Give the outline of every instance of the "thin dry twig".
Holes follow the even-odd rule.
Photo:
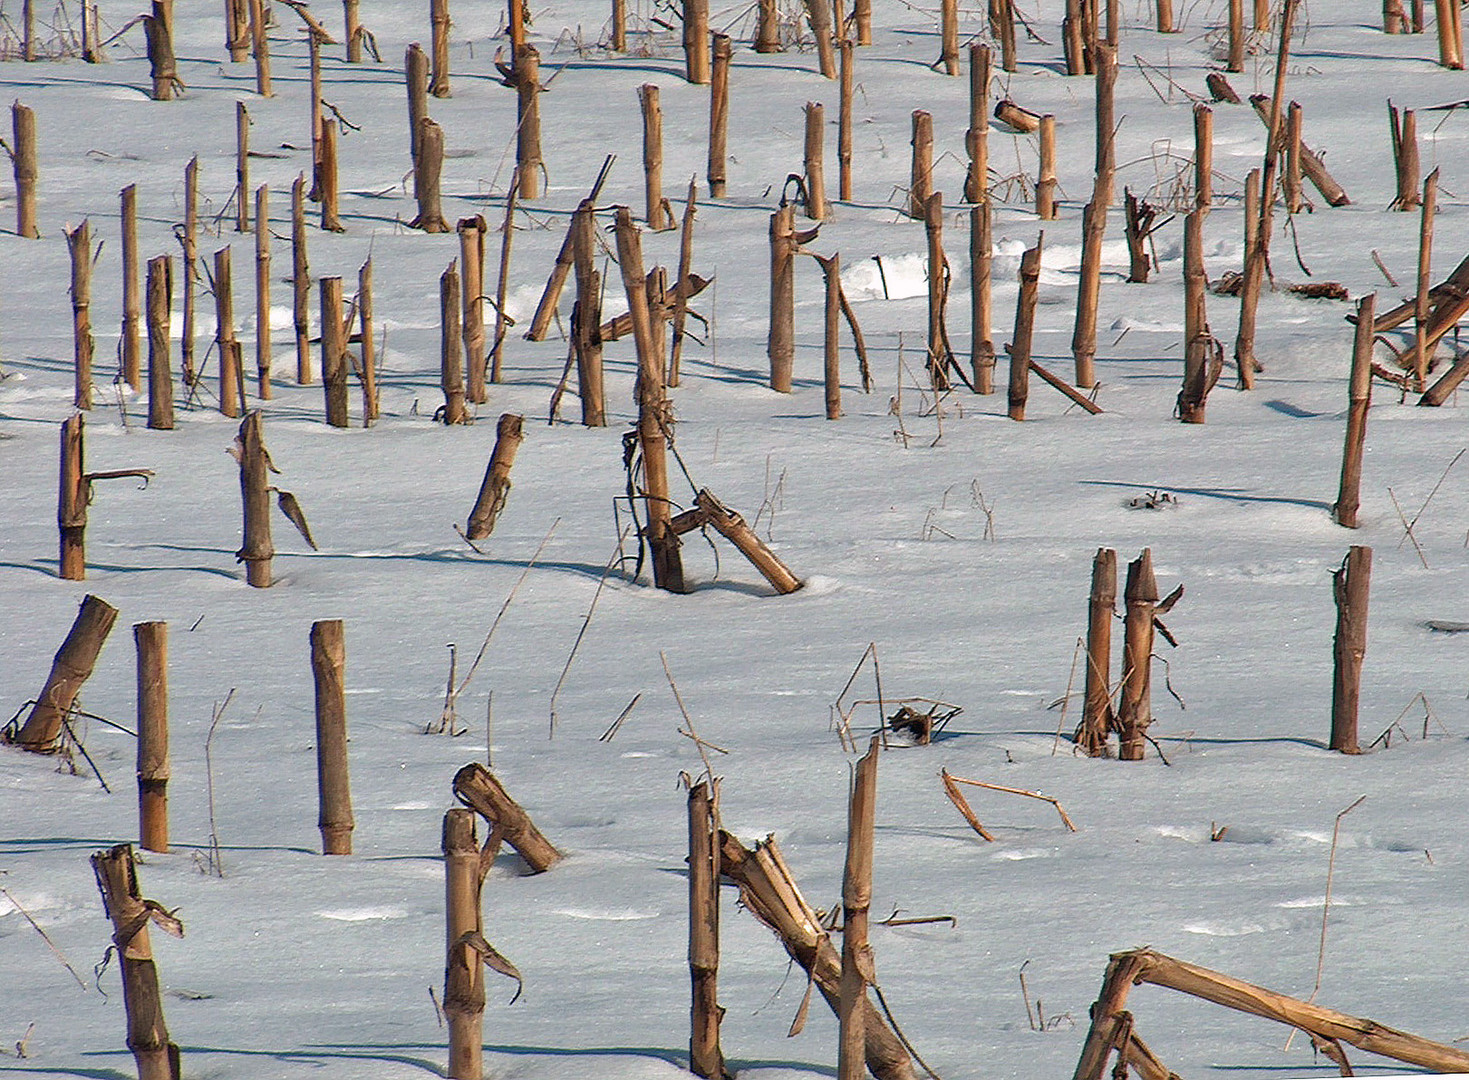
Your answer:
[[[1031,962],[1028,958],[1020,967],[1018,975],[1024,1005],[1027,1017],[1028,1025],[1032,1031],[1037,1030],[1031,1009],[1031,1005],[1025,975],[1025,968]]]
[[[1408,521],[1391,487],[1389,487],[1388,492],[1396,512],[1405,531],[1404,538],[1411,541],[1425,569],[1430,569],[1426,557],[1413,531],[1414,525]],[[1402,541],[1400,539],[1399,548]]]
[[[1431,491],[1418,511],[1409,523],[1405,523],[1405,527],[1410,536],[1412,528],[1416,526],[1419,520],[1454,466],[1469,450],[1469,446],[1458,452],[1445,468]],[[1397,548],[1401,548],[1402,540],[1400,540]]]
[[[944,771],[945,783],[965,784],[985,789],[1027,797],[1050,803],[1055,808],[1068,831],[1074,832],[1078,831],[1064,809],[1055,798],[1039,793],[1017,788],[953,776]]]
[[[941,1080],[937,1073],[925,1062],[899,1025],[890,1008],[879,984],[873,982],[872,987],[884,1015],[903,1046],[917,1063],[932,1080]]]
[[[223,701],[214,707],[210,727],[206,736],[205,750],[206,766],[206,788],[208,812],[210,825],[209,853],[206,863],[207,869],[223,879],[224,875],[216,821],[212,761],[212,744],[218,725],[235,694],[237,688],[231,688]]]
[[[1073,689],[1078,657],[1085,648],[1084,638],[1078,637],[1075,646],[1065,694],[1061,703],[1061,713],[1052,747],[1051,756],[1056,755],[1066,722],[1067,710]]]
[[[963,711],[962,707],[949,702],[922,696],[893,699],[893,704],[899,708],[893,716],[883,719],[884,729],[896,733],[905,730],[909,733],[915,733],[912,721],[922,721],[931,725],[929,733],[942,731],[946,724]],[[848,711],[841,715],[847,738],[851,741],[850,718],[857,708],[866,705],[886,706],[881,699],[859,699],[849,703]],[[910,706],[925,705],[930,707],[926,713],[920,713]]]
[[[76,732],[69,719],[73,711],[69,709],[60,716],[63,732],[63,736],[60,751],[71,770],[73,776],[77,772],[69,751],[69,746],[74,746],[91,768],[104,791],[113,793],[96,763],[87,750],[83,742]]]
[[[551,696],[549,737],[554,738],[557,719],[556,703],[569,673],[573,660],[588,629],[608,576],[615,565],[619,563],[622,544],[632,527],[628,526],[624,528],[619,536],[616,549],[604,568],[585,617]]]
[[[945,770],[941,770],[941,780],[947,795],[973,830],[983,839],[988,842],[995,842],[994,836],[988,832],[978,820],[954,780]]]
[[[953,927],[957,927],[957,917],[949,915],[898,918],[901,910],[895,907],[891,915],[875,924],[890,927],[933,924],[947,922]]]
[[[541,553],[559,524],[559,516],[553,522],[510,591],[496,616],[472,665],[453,695],[456,701],[472,679],[485,654],[492,637],[523,582],[537,562]]]
[[[1190,91],[1175,80],[1166,72],[1139,56],[1134,54],[1134,62],[1140,72],[1163,104],[1171,104],[1166,97],[1159,92],[1149,75],[1149,70],[1165,79],[1171,88],[1176,89],[1188,98],[1192,103],[1199,104],[1207,103],[1205,98]]]
[[[1437,722],[1441,730],[1447,735],[1447,730],[1432,708],[1424,692],[1420,691],[1413,696],[1405,707],[1380,735],[1369,746],[1369,750],[1379,743],[1383,743],[1385,750],[1391,747],[1391,733],[1395,729],[1401,733],[1405,741],[1411,740],[1401,723],[1411,709],[1421,701],[1425,712],[1423,722],[1422,739],[1428,739],[1430,721]]]
[[[1391,749],[1391,734],[1395,729],[1402,735],[1405,741],[1409,741],[1409,736],[1398,720],[1394,720],[1367,748],[1371,749],[1382,743],[1385,749]]]
[[[765,495],[750,525],[751,531],[757,531],[761,517],[768,514],[766,525],[766,541],[773,541],[772,533],[776,512],[784,507],[784,498],[787,470],[783,468],[773,487],[771,485],[771,456],[767,455],[765,466]]]
[[[609,742],[616,736],[624,722],[630,715],[642,696],[640,692],[634,696],[612,724],[599,738],[599,742]]]
[[[440,718],[437,722],[427,725],[424,730],[424,734],[441,734],[446,733],[452,737],[456,737],[464,732],[456,729],[458,719],[457,714],[455,688],[457,677],[457,644],[452,642],[447,644],[449,652],[449,668],[444,700]]]
[[[1324,966],[1324,959],[1335,863],[1341,823],[1344,818],[1364,802],[1367,796],[1363,794],[1336,815],[1331,844],[1323,905],[1323,913],[1315,981],[1312,992],[1306,1000],[1308,1004],[1314,1002],[1320,988]],[[1295,1033],[1293,1028],[1291,1035],[1287,1040],[1286,1046],[1288,1049]]]
[[[729,754],[728,750],[704,740],[696,733],[693,722],[670,670],[665,654],[660,650],[660,660],[676,702],[687,726],[678,730],[680,734],[692,740],[696,745],[705,766],[707,776],[712,784],[715,779],[711,762],[705,750],[713,750],[720,754]]]
[[[876,687],[879,718],[878,730],[883,734],[883,744],[886,748],[886,715],[875,641],[869,643],[833,705],[836,715],[840,718],[837,729],[844,748],[854,753],[857,749],[855,739],[851,731],[851,720],[857,704],[871,703],[870,699],[863,702],[854,702],[844,708],[844,698],[859,675],[869,655],[872,659]]]
[[[55,944],[46,932],[36,921],[21,903],[5,887],[0,887],[0,897],[4,897],[23,917],[39,935],[58,960],[62,963],[85,992],[89,989],[87,984],[74,969],[66,957]]]
[[[1378,252],[1374,249],[1371,254],[1374,263],[1383,275],[1391,287],[1396,288],[1401,287],[1389,271]]]

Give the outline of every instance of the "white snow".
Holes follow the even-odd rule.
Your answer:
[[[1269,293],[1261,302],[1258,388],[1238,394],[1227,370],[1200,427],[1172,419],[1182,359],[1181,218],[1161,227],[1153,281],[1128,286],[1120,209],[1109,217],[1098,327],[1101,416],[1090,417],[1033,379],[1026,423],[1006,420],[1004,352],[991,398],[922,390],[927,272],[923,226],[904,217],[910,110],[931,110],[952,280],[948,333],[968,360],[968,208],[961,206],[968,79],[937,75],[937,10],[879,3],[874,45],[857,51],[854,203],[838,203],[809,250],[840,253],[877,385],[863,396],[843,326],[843,419],[822,419],[821,273],[798,263],[796,393],[767,390],[768,215],[801,154],[801,104],[826,103],[829,192],[834,195],[836,94],[807,48],[758,57],[740,10],[715,12],[735,37],[728,198],[706,198],[707,88],[684,84],[677,32],[646,35],[650,5],[630,5],[636,56],[606,53],[606,3],[559,0],[535,8],[549,192],[516,213],[503,378],[472,427],[440,427],[438,280],[459,240],[413,232],[401,56],[428,33],[427,5],[362,3],[386,63],[351,66],[327,46],[324,95],[356,126],[341,135],[342,235],[309,229],[311,274],[345,278],[373,255],[384,417],[363,431],[355,385],[349,432],[324,426],[320,385],[294,386],[288,185],[309,163],[306,49],[295,15],[276,4],[273,99],[256,98],[251,66],[228,63],[218,5],[176,5],[182,100],[151,103],[140,26],[111,47],[109,64],[3,62],[3,95],[38,112],[41,241],[13,235],[14,187],[0,175],[0,686],[8,716],[38,691],[85,592],[122,611],[80,707],[129,728],[136,708],[131,623],[169,621],[172,852],[139,857],[143,894],[178,912],[186,938],[153,937],[169,1026],[191,1078],[386,1079],[443,1075],[446,1039],[427,989],[443,990],[441,821],[455,770],[492,748],[494,770],[568,859],[543,876],[502,852],[484,884],[484,935],[525,974],[524,997],[488,975],[487,1074],[497,1080],[664,1080],[687,1064],[685,802],[678,776],[705,768],[663,674],[662,652],[719,776],[723,825],[748,843],[773,832],[813,906],[839,900],[851,760],[830,725],[832,707],[868,642],[878,645],[884,698],[926,696],[964,706],[937,742],[881,756],[873,917],[953,915],[955,924],[873,928],[877,974],[906,1035],[945,1080],[1036,1080],[1072,1071],[1109,954],[1142,945],[1299,997],[1313,992],[1335,815],[1367,796],[1340,824],[1319,1003],[1452,1044],[1469,1038],[1463,975],[1469,636],[1429,632],[1425,620],[1469,621],[1469,462],[1443,470],[1467,442],[1460,405],[1422,410],[1379,383],[1368,429],[1361,530],[1332,524],[1352,336],[1344,304]],[[689,175],[701,178],[693,269],[709,278],[673,400],[682,465],[752,522],[807,586],[781,598],[732,549],[685,538],[690,596],[610,575],[551,718],[551,694],[617,542],[622,438],[634,416],[632,340],[607,346],[608,429],[580,428],[574,378],[555,427],[545,417],[568,350],[557,328],[539,345],[521,336],[574,210],[609,152],[618,156],[600,205],[644,205],[635,87],[651,80],[663,93],[666,189],[677,215]],[[116,961],[93,981],[110,936],[87,856],[136,835],[133,738],[87,719],[78,731],[113,792],[47,758],[0,750],[0,995],[0,1049],[29,1036],[26,1059],[0,1056],[0,1077],[132,1076]],[[114,386],[121,301],[117,191],[138,184],[141,256],[175,255],[174,333],[181,332],[178,242],[184,163],[201,158],[201,261],[234,244],[235,309],[254,407],[253,235],[233,232],[235,101],[252,114],[252,183],[271,185],[274,396],[264,407],[266,444],[321,547],[313,552],[277,517],[274,588],[244,585],[237,466],[226,454],[237,424],[214,411],[216,363],[172,433],[145,429],[147,396]],[[1414,292],[1419,215],[1395,213],[1385,100],[1420,109],[1465,98],[1465,77],[1437,67],[1434,34],[1382,35],[1376,7],[1315,0],[1298,36],[1287,92],[1304,106],[1305,136],[1354,200],[1299,216],[1271,245],[1277,281],[1334,280],[1388,308]],[[993,89],[1058,118],[1061,219],[1042,223],[1019,201],[995,206],[995,345],[1010,341],[1020,253],[1046,231],[1034,357],[1068,376],[1084,200],[1093,160],[1092,81],[1058,74],[1060,0],[1024,10],[1038,34]],[[1163,591],[1185,584],[1154,674],[1152,734],[1170,763],[1082,759],[1071,753],[1091,559],[1101,545],[1128,561],[1150,545]],[[1150,4],[1123,5],[1117,188],[1167,201],[1224,3],[1181,6],[1182,34],[1156,35]],[[740,1080],[805,1080],[834,1074],[836,1022],[818,1003],[802,1036],[785,1039],[805,981],[725,888],[720,979],[724,1051]],[[505,9],[454,2],[451,97],[429,103],[446,134],[445,215],[488,220],[486,291],[494,292],[516,99],[493,70]],[[102,245],[93,285],[97,402],[86,422],[88,471],[149,467],[154,480],[99,482],[89,515],[86,582],[57,580],[56,444],[72,398],[66,226],[87,217]],[[1142,1038],[1180,1076],[1319,1077],[1337,1071],[1282,1028],[1143,986],[1129,1000]],[[321,618],[345,619],[356,855],[319,856],[308,631]],[[1329,754],[1333,570],[1353,543],[1376,550],[1362,705],[1363,756]],[[1215,206],[1204,227],[1209,275],[1239,268],[1243,177],[1262,160],[1264,129],[1248,106],[1215,105]],[[1464,256],[1466,110],[1419,113],[1424,173],[1443,165],[1432,279]],[[527,417],[508,507],[480,555],[458,540],[504,411]],[[1048,806],[993,791],[968,792],[995,844],[975,837],[942,793],[939,769],[1056,797],[1080,830],[1068,834]],[[452,642],[462,676],[520,575],[526,575],[460,704],[461,737],[422,734],[439,717]],[[993,180],[1035,170],[1035,143],[991,127]],[[209,751],[223,877],[206,873],[211,825],[205,750],[212,708],[235,689]],[[1243,94],[1271,90],[1273,59],[1263,50],[1232,83]],[[678,232],[642,235],[646,263],[677,266]],[[1210,295],[1213,332],[1232,344],[1238,303]],[[1016,977],[1022,965],[1048,1030],[1031,1030]],[[198,357],[213,339],[213,302],[199,294]],[[607,263],[605,317],[626,309],[615,266]],[[964,37],[986,33],[983,5],[962,9]],[[1362,1075],[1404,1071],[1349,1048]],[[1175,496],[1165,513],[1130,506],[1149,491]],[[17,903],[89,985],[80,988]],[[869,664],[848,698],[877,696]],[[1172,76],[1149,88],[1132,56]],[[136,12],[103,0],[113,29]],[[614,739],[598,737],[641,694]]]

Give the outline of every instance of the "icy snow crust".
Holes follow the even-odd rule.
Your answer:
[[[701,737],[720,746],[723,824],[747,842],[774,833],[813,905],[839,899],[850,761],[829,727],[829,709],[868,642],[877,642],[886,697],[936,697],[965,707],[935,746],[886,752],[880,762],[874,915],[952,915],[957,923],[873,928],[878,975],[906,1033],[942,1077],[1038,1078],[1071,1073],[1109,953],[1143,945],[1303,998],[1314,984],[1333,819],[1360,794],[1368,799],[1342,822],[1319,1002],[1448,1043],[1465,1037],[1467,636],[1429,632],[1424,620],[1469,621],[1469,463],[1452,469],[1414,528],[1427,568],[1404,535],[1387,487],[1412,519],[1466,439],[1461,408],[1417,409],[1380,384],[1370,422],[1360,531],[1332,524],[1352,341],[1346,305],[1270,294],[1261,301],[1257,390],[1215,389],[1204,427],[1172,420],[1182,359],[1181,219],[1160,229],[1155,280],[1127,286],[1120,210],[1110,218],[1098,334],[1101,416],[1090,418],[1034,379],[1026,423],[1005,419],[1003,353],[994,397],[948,396],[940,426],[923,391],[923,227],[901,216],[912,108],[935,114],[935,184],[954,204],[962,186],[968,79],[938,75],[935,12],[879,3],[874,45],[857,53],[856,202],[837,205],[811,250],[841,253],[878,386],[864,397],[846,344],[842,420],[822,419],[820,272],[799,263],[795,394],[766,389],[767,222],[785,175],[800,170],[803,102],[838,103],[807,49],[757,57],[749,17],[716,13],[738,38],[731,86],[729,197],[698,206],[694,270],[713,278],[674,399],[679,453],[693,478],[752,519],[808,587],[779,598],[734,551],[687,537],[688,597],[611,575],[550,722],[550,695],[616,543],[622,436],[634,415],[632,341],[607,347],[609,428],[544,423],[568,346],[520,338],[577,202],[608,152],[619,155],[601,203],[643,206],[637,85],[662,87],[667,195],[704,173],[708,89],[685,84],[675,36],[631,34],[639,56],[605,54],[605,7],[559,0],[535,9],[549,193],[517,212],[503,381],[473,427],[439,427],[437,276],[458,253],[457,238],[413,233],[401,60],[406,42],[428,36],[426,9],[368,1],[361,12],[388,62],[351,66],[325,49],[325,97],[362,130],[342,133],[342,236],[310,228],[310,272],[347,278],[374,255],[384,417],[372,430],[325,426],[320,386],[295,387],[289,323],[289,182],[309,165],[306,50],[295,15],[276,5],[273,99],[255,98],[250,64],[228,64],[214,5],[177,5],[182,100],[151,103],[140,27],[111,48],[111,63],[4,63],[5,96],[36,108],[40,134],[40,241],[0,234],[0,652],[7,714],[36,693],[86,591],[122,609],[81,707],[131,727],[135,706],[132,622],[169,621],[173,852],[142,858],[143,893],[178,911],[188,937],[153,942],[187,1076],[398,1079],[442,1074],[447,1049],[427,991],[443,984],[441,825],[456,768],[483,755],[491,690],[495,770],[569,859],[536,878],[504,853],[484,886],[485,935],[525,973],[523,1000],[489,975],[487,1074],[524,1080],[682,1076],[688,1038],[682,773],[702,770],[658,661],[664,652]],[[141,257],[177,250],[184,163],[200,155],[204,260],[233,243],[236,320],[253,370],[252,237],[232,232],[235,101],[253,116],[251,182],[271,185],[276,377],[264,438],[321,546],[314,553],[277,517],[275,588],[244,585],[233,422],[211,412],[216,366],[172,433],[145,430],[146,398],[112,386],[121,298],[117,191],[137,183]],[[34,1022],[26,1059],[0,1059],[0,1076],[132,1076],[116,963],[90,988],[110,935],[86,856],[136,834],[132,738],[92,720],[80,732],[114,792],[19,751],[0,755],[0,1028],[8,1047]],[[1414,109],[1465,98],[1465,77],[1437,68],[1433,36],[1382,35],[1375,8],[1317,1],[1303,18],[1287,91],[1305,107],[1305,135],[1354,199],[1295,219],[1301,261],[1388,308],[1412,292],[1419,218],[1384,209],[1395,194],[1383,95]],[[1167,622],[1181,642],[1154,670],[1155,752],[1139,765],[1075,757],[1065,737],[1079,717],[1076,655],[1094,550],[1114,546],[1123,564],[1151,545],[1162,590],[1188,586]],[[1192,152],[1192,111],[1224,4],[1184,7],[1182,34],[1156,35],[1150,5],[1124,4],[1117,185],[1164,201]],[[1020,70],[993,87],[1058,120],[1061,220],[1047,223],[1035,357],[1068,375],[1080,232],[1093,155],[1092,81],[1059,74],[1059,0],[1026,11],[1045,44],[1022,39]],[[832,1076],[836,1023],[818,1003],[802,1036],[784,1038],[804,986],[773,937],[723,891],[724,1052],[744,1080]],[[502,6],[454,8],[453,97],[429,103],[446,132],[445,214],[500,220],[514,153],[515,100],[493,71]],[[152,468],[152,484],[99,484],[87,535],[88,581],[56,579],[57,426],[71,411],[71,336],[65,227],[89,216],[102,248],[93,285],[98,395],[87,425],[87,469]],[[1329,1076],[1336,1070],[1276,1026],[1142,986],[1130,998],[1141,1036],[1186,1077]],[[318,856],[308,627],[345,618],[356,855]],[[1376,548],[1361,724],[1364,746],[1406,712],[1389,748],[1350,758],[1327,752],[1334,614],[1329,575],[1353,542]],[[1239,268],[1243,176],[1261,160],[1265,130],[1248,107],[1215,106],[1217,203],[1204,228],[1209,275]],[[1419,112],[1424,173],[1444,164],[1432,279],[1440,281],[1465,253],[1465,113]],[[528,417],[509,506],[481,556],[458,540],[504,410]],[[1041,225],[1013,199],[995,206],[995,341],[1009,341],[1018,259]],[[462,675],[503,601],[556,520],[460,705],[464,736],[431,736],[454,642]],[[942,794],[938,769],[1056,796],[1080,829],[1067,834],[1049,806],[996,793],[970,794],[995,843],[974,836]],[[954,347],[969,354],[968,212],[945,215]],[[211,751],[224,878],[200,872],[209,833],[204,745],[213,705],[235,688]],[[996,197],[1035,167],[1035,143],[990,127]],[[1273,62],[1263,50],[1232,81],[1241,94],[1270,90]],[[1275,236],[1273,267],[1282,283],[1305,280],[1287,235]],[[643,234],[646,262],[676,266],[677,233]],[[1232,343],[1237,302],[1210,296],[1210,324]],[[14,906],[22,905],[89,984],[83,991]],[[1048,1030],[1028,1025],[1016,974],[1025,977]],[[1134,497],[1162,490],[1178,500],[1165,511],[1129,509]],[[200,294],[199,355],[214,331],[211,298]],[[597,739],[637,693],[643,697],[612,741]],[[984,34],[983,10],[966,6],[962,34]],[[608,317],[622,306],[616,268],[608,266]],[[871,256],[884,258],[891,300],[873,278]],[[14,212],[9,175],[0,180],[0,215]],[[103,5],[114,27],[133,10]]]

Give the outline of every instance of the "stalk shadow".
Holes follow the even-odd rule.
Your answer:
[[[769,584],[721,579],[704,581],[695,579],[686,583],[690,594],[701,592],[721,591],[765,598],[781,596]]]
[[[1315,749],[1328,750],[1328,744],[1322,741],[1303,737],[1286,736],[1226,738],[1159,734],[1156,738],[1158,742],[1180,746],[1199,745],[1248,745],[1293,744]],[[1044,730],[1015,730],[1003,732],[961,732],[956,734],[1018,737],[1029,736],[1056,738],[1056,729]],[[1063,744],[1071,745],[1071,738],[1063,732],[1060,738]]]
[[[59,423],[53,419],[36,417],[24,417],[0,412],[0,422],[19,424],[31,424],[51,428],[59,428]]]
[[[0,854],[23,854],[40,848],[69,849],[67,848],[86,849],[106,848],[114,845],[118,842],[116,838],[102,839],[91,839],[76,837],[42,837],[32,838],[14,837],[12,838],[0,838]]]
[[[1284,400],[1273,399],[1263,402],[1265,407],[1290,417],[1300,419],[1319,419],[1330,415],[1334,418],[1336,414],[1328,414],[1309,411]]]
[[[1080,480],[1081,485],[1120,488],[1137,491],[1152,491],[1165,490],[1172,493],[1224,500],[1240,505],[1257,504],[1271,504],[1295,506],[1330,512],[1332,504],[1326,501],[1275,496],[1248,494],[1245,489],[1231,488],[1194,488],[1152,483],[1132,483],[1096,480]]]
[[[1159,736],[1157,741],[1182,746],[1198,744],[1228,746],[1283,744],[1292,744],[1325,751],[1330,749],[1328,742],[1302,737],[1279,736],[1247,738]]]
[[[351,1048],[344,1048],[331,1052],[324,1050],[259,1050],[198,1046],[180,1046],[180,1056],[185,1062],[193,1055],[211,1054],[266,1059],[282,1062],[313,1063],[325,1060],[374,1061],[415,1067],[432,1076],[445,1077],[445,1068],[434,1061],[400,1052],[387,1052],[390,1048],[370,1048],[385,1051],[377,1053],[350,1053]],[[85,1051],[83,1056],[118,1053],[116,1051]],[[108,1072],[95,1075],[126,1077],[130,1074]],[[88,1076],[94,1074],[77,1072],[62,1074]],[[434,1047],[422,1047],[426,1050],[440,1048]]]
[[[485,558],[467,550],[442,548],[433,551],[396,553],[390,552],[328,552],[324,551],[276,552],[275,558],[342,561],[403,561],[475,565],[493,565],[525,570],[530,564],[526,559]],[[600,580],[606,567],[603,563],[591,564],[568,561],[541,561],[534,564],[538,568],[572,573]],[[167,544],[143,545],[147,548],[234,557],[235,551],[216,547]],[[235,579],[238,575],[225,571],[206,571]]]
[[[59,564],[54,560],[38,560],[34,563],[0,562],[0,569],[22,570],[37,573],[47,578],[56,579],[57,575],[55,567]]]
[[[23,854],[33,852],[41,848],[89,850],[100,848],[109,848],[120,841],[116,837],[91,839],[72,837],[40,837],[36,838],[15,837],[0,839],[0,854]],[[319,857],[319,852],[312,848],[282,845],[219,844],[219,850],[223,852],[265,852],[292,853]],[[207,843],[170,840],[170,851],[208,851],[213,847]],[[429,856],[413,856],[417,858],[429,858]]]
[[[586,1057],[634,1057],[655,1058],[680,1068],[687,1068],[688,1054],[686,1049],[627,1046],[595,1047],[554,1047],[488,1043],[484,1044],[484,1052],[509,1056]],[[836,1068],[826,1065],[789,1059],[764,1059],[730,1058],[726,1063],[732,1074],[746,1068],[782,1068],[806,1071],[823,1076],[836,1077]],[[380,1046],[369,1044],[344,1044],[336,1049],[340,1051],[369,1050],[422,1051],[446,1053],[446,1049],[435,1044],[400,1044]]]
[[[124,574],[185,572],[207,574],[233,580],[239,578],[237,573],[223,569],[207,567],[153,566],[129,566],[100,563],[88,559],[86,571]],[[0,562],[0,569],[29,570],[59,580],[59,561],[51,559],[40,559],[30,564]]]
[[[1294,1080],[1298,1077],[1317,1075],[1325,1077],[1336,1077],[1342,1075],[1338,1067],[1329,1065],[1281,1065],[1277,1066],[1259,1065],[1228,1065],[1215,1063],[1209,1067],[1211,1072],[1257,1073],[1271,1075],[1286,1074]],[[1380,1075],[1390,1078],[1412,1075],[1435,1076],[1443,1075],[1405,1065],[1363,1064],[1353,1061],[1352,1068],[1357,1076]]]

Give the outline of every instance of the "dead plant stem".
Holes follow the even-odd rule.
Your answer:
[[[631,529],[629,525],[623,529],[619,537],[616,549],[604,568],[585,617],[551,696],[549,737],[554,738],[557,720],[556,705],[561,691],[568,676],[573,660],[588,629],[599,599],[611,570],[619,562],[623,542]]]
[[[456,700],[461,695],[472,679],[487,650],[492,637],[526,577],[535,565],[541,553],[559,524],[559,516],[553,522],[507,596],[495,618],[469,670],[453,695]]]
[[[4,887],[0,887],[0,897],[4,897],[25,919],[39,935],[52,952],[78,983],[84,991],[89,989],[86,983],[75,970],[67,959],[45,931],[35,920],[20,902],[8,891]]]

